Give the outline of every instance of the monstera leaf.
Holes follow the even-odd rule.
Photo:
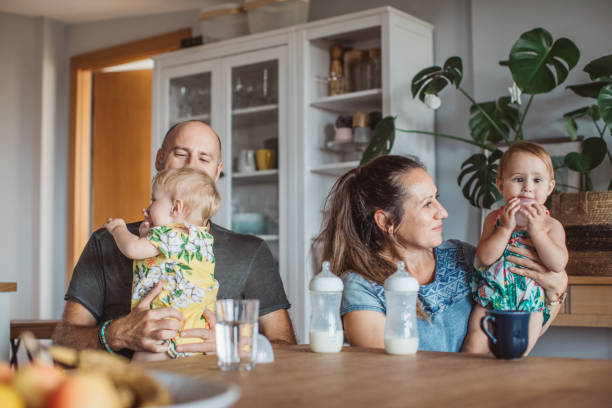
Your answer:
[[[576,64],[580,56],[579,50],[571,40],[564,38],[554,41],[550,33],[541,27],[536,29],[523,33],[511,49],[509,57],[509,67],[513,78],[518,87],[526,94],[536,94],[547,93],[566,80],[569,72]]]
[[[594,122],[600,119],[598,107],[597,105],[592,105],[590,106],[584,107],[567,113],[563,115],[566,119],[565,126],[567,132],[571,140],[577,140],[577,126],[576,119],[582,118],[586,116],[590,117]]]
[[[565,156],[564,161],[565,165],[570,169],[581,173],[585,176],[587,183],[587,189],[592,190],[593,186],[589,175],[590,171],[597,167],[604,159],[607,152],[607,146],[604,140],[598,137],[592,137],[582,141],[582,153],[574,152],[569,153]]]
[[[598,103],[599,113],[601,117],[611,130],[612,128],[612,85],[608,85],[602,88],[597,99]]]
[[[362,157],[360,164],[366,164],[377,157],[388,154],[391,150],[393,146],[395,137],[395,118],[391,116],[387,116],[376,125],[373,136],[366,149]]]
[[[469,178],[463,185],[462,192],[465,198],[469,200],[470,204],[476,207],[485,208],[490,208],[492,204],[501,199],[501,195],[497,189],[496,184],[498,160],[503,154],[498,148],[487,158],[484,154],[480,153],[475,154],[468,158],[462,165],[462,170],[457,179],[458,184],[461,186],[463,179],[470,174]]]
[[[448,85],[452,84],[459,88],[463,76],[462,69],[462,61],[460,57],[455,56],[448,58],[443,67],[433,66],[426,68],[422,70],[414,76],[411,85],[412,94],[414,99],[418,96],[421,101],[424,102],[426,94],[431,94],[436,95]]]
[[[589,97],[597,99],[602,88],[612,83],[612,55],[608,55],[594,60],[587,64],[583,70],[584,70],[594,82],[568,86],[567,88],[571,90],[579,96]]]
[[[508,140],[510,135],[510,130],[516,130],[519,120],[519,114],[518,109],[510,105],[510,97],[502,97],[496,101],[486,102],[471,106],[470,113],[474,115],[469,121],[469,125],[472,138],[479,143],[484,143],[485,141],[498,142],[504,140]],[[483,111],[487,113],[490,117],[504,133],[503,135],[495,128],[491,122],[485,115]]]

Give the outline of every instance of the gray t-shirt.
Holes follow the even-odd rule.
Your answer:
[[[219,283],[218,298],[260,299],[260,316],[281,309],[288,309],[290,305],[286,296],[276,263],[266,243],[258,237],[236,233],[212,223],[211,232],[214,238],[213,250],[215,258],[215,277]],[[131,306],[132,268],[132,261],[121,254],[112,235],[103,228],[94,232],[86,245],[74,270],[70,284],[64,299],[76,301],[85,307],[96,319],[98,323],[128,314]],[[140,222],[128,224],[128,230],[137,235]]]

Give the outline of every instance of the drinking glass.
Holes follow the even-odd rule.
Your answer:
[[[218,361],[218,366],[224,371],[244,370],[249,371],[255,366],[257,346],[259,300],[249,299],[221,299],[216,301],[216,345]]]

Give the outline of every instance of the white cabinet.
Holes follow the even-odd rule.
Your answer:
[[[224,176],[218,183],[223,205],[214,220],[225,227],[245,228],[236,221],[246,213],[259,213],[265,221],[265,226],[255,232],[267,241],[278,260],[280,270],[292,307],[290,312],[299,342],[307,341],[309,313],[308,282],[321,261],[313,259],[311,245],[321,226],[323,202],[337,177],[357,165],[361,153],[344,147],[329,150],[337,115],[379,111],[383,116],[396,115],[398,128],[433,130],[433,113],[410,96],[410,80],[421,68],[432,64],[432,26],[389,7],[376,9],[170,53],[155,59],[154,79],[153,152],[160,146],[164,134],[170,125],[182,120],[195,119],[210,123],[223,141]],[[330,48],[334,43],[355,50],[380,49],[381,86],[330,96],[328,82],[330,67]],[[397,135],[393,153],[418,155],[435,177],[435,155],[433,138],[427,136]],[[264,148],[277,149],[277,168],[249,170],[249,166],[237,165],[238,158]]]

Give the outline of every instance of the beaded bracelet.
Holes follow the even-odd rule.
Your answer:
[[[98,331],[98,335],[99,343],[101,344],[102,348],[112,354],[116,354],[114,352],[109,345],[106,339],[105,334],[106,328],[112,320],[112,319],[106,321],[101,325],[99,330]]]

